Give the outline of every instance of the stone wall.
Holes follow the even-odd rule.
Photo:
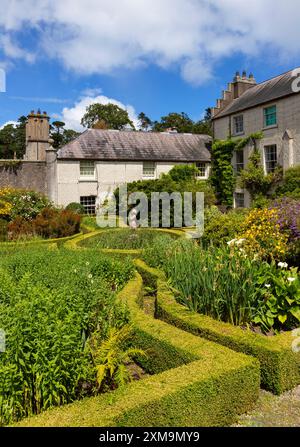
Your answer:
[[[0,188],[9,186],[18,188],[31,189],[42,193],[47,195],[47,185],[46,166],[46,162],[41,162],[6,160],[0,160]]]

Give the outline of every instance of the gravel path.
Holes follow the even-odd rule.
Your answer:
[[[261,391],[259,399],[254,410],[248,414],[240,416],[238,423],[234,426],[255,427],[300,427],[300,386],[280,396],[275,396],[267,391]]]

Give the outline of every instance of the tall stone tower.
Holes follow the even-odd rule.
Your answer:
[[[36,113],[33,111],[28,115],[28,119],[26,125],[26,150],[25,154],[24,159],[30,161],[46,161],[46,151],[49,146],[49,118],[46,112],[41,113],[39,109]]]

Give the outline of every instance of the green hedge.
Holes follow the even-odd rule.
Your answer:
[[[213,341],[237,351],[256,357],[260,361],[262,386],[266,389],[276,394],[280,394],[300,384],[300,353],[293,353],[292,348],[293,338],[291,332],[288,332],[270,337],[262,335],[230,325],[230,324],[217,321],[207,316],[192,312],[184,306],[176,302],[173,294],[169,291],[162,273],[149,267],[142,260],[137,260],[136,263],[141,272],[145,271],[144,275],[152,276],[157,278],[157,313],[161,319],[180,328],[192,333]]]
[[[76,402],[72,404],[51,410],[33,418],[23,420],[17,425],[28,426],[188,426],[222,426],[232,424],[238,415],[249,410],[258,397],[260,376],[258,363],[256,359],[236,352],[173,327],[162,321],[156,320],[143,312],[139,305],[142,299],[143,281],[138,273],[119,294],[119,299],[127,303],[135,328],[135,344],[147,351],[149,356],[145,366],[153,375],[110,393]]]

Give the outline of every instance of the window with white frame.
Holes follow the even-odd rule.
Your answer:
[[[198,172],[197,177],[200,178],[205,178],[207,177],[206,164],[207,163],[202,162],[198,162],[197,161],[196,166],[198,170]]]
[[[265,154],[265,170],[267,174],[272,172],[276,169],[277,165],[277,146],[275,145],[268,145],[270,146],[265,146],[264,150]]]
[[[244,131],[244,116],[242,115],[238,115],[233,118],[234,126],[234,133],[235,135],[242,134]]]
[[[243,150],[240,150],[236,151],[236,163],[235,167],[236,173],[238,173],[242,170],[244,169],[244,152]]]
[[[91,215],[95,215],[96,213],[96,196],[81,196],[80,199],[80,204],[84,207],[85,211],[86,214]]]
[[[156,163],[154,162],[149,161],[145,161],[144,163],[143,161],[143,177],[146,178],[155,178],[156,167]]]
[[[234,198],[235,208],[244,208],[245,206],[245,200],[244,193],[238,192],[236,192]]]
[[[93,161],[89,161],[83,160],[85,161],[80,161],[80,178],[85,179],[94,179],[95,177],[95,162]]]

